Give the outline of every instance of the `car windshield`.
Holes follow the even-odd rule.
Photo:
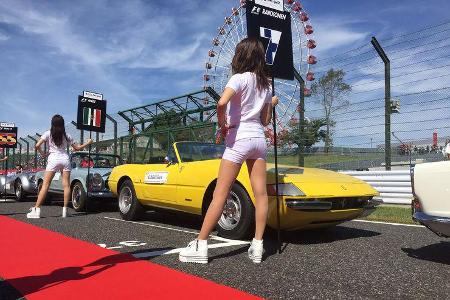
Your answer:
[[[208,160],[217,159],[221,159],[226,146],[207,143],[187,142],[180,142],[176,144],[176,146],[182,162],[187,162]]]
[[[122,164],[122,159],[118,156],[107,154],[91,154],[89,160],[88,154],[84,153],[77,153],[72,156],[72,163],[78,168],[86,168],[90,167],[99,168],[112,168]]]

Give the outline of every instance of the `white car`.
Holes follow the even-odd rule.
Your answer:
[[[438,235],[444,237],[450,237],[450,161],[442,161],[429,163],[417,164],[411,174],[414,199],[412,203],[413,215],[413,219],[419,222]]]

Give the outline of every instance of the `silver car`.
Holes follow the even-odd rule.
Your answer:
[[[37,173],[29,171],[25,171],[23,172],[11,173],[6,176],[6,181],[4,175],[0,175],[0,195],[14,195],[17,201],[22,201],[29,195],[35,195],[37,192],[37,188],[35,176]]]
[[[99,199],[107,199],[114,198],[108,187],[108,177],[115,166],[122,164],[122,160],[119,156],[108,154],[91,154],[91,160],[89,161],[87,152],[75,152],[70,155],[72,170],[70,178],[71,196],[71,202],[75,211],[85,211],[87,200],[92,198]],[[47,202],[51,201],[51,197],[56,194],[63,195],[62,176],[58,171],[55,175],[50,185],[46,201]],[[45,171],[36,173],[37,188],[39,192],[42,187]],[[90,164],[89,173],[88,177],[88,167]]]

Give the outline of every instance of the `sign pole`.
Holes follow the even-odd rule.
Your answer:
[[[275,168],[275,181],[276,201],[277,223],[277,235],[278,249],[278,253],[281,254],[281,249],[282,245],[280,228],[280,224],[279,193],[279,186],[278,169],[278,165],[277,142],[277,135],[276,114],[276,110],[274,106],[272,109],[273,121],[274,143]],[[275,96],[275,87],[274,76],[272,76],[272,96]]]
[[[7,178],[7,173],[8,169],[7,171],[8,164],[6,159],[4,162],[5,175],[4,188],[4,200],[6,204],[7,198],[6,190]],[[6,150],[6,156],[8,156],[8,153],[9,155],[7,148]],[[5,148],[3,148],[3,152],[5,156]]]
[[[91,153],[91,145],[90,143],[88,150],[88,165],[87,184],[87,192],[86,196],[85,211],[87,215],[88,213],[88,207],[90,191],[90,171]],[[92,132],[90,129],[89,134],[89,139],[92,139]]]

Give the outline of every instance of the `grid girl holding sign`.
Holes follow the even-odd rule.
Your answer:
[[[266,188],[266,159],[267,149],[263,126],[270,124],[272,107],[278,103],[278,98],[272,96],[269,78],[266,70],[265,51],[261,42],[255,38],[246,38],[237,45],[232,62],[233,75],[230,79],[217,105],[218,122],[221,132],[226,142],[226,148],[221,161],[217,182],[213,195],[213,199],[208,209],[198,238],[181,251],[179,257],[180,261],[187,262],[208,263],[208,253],[207,240],[210,233],[216,225],[222,213],[226,199],[243,163],[246,162],[255,199],[255,215],[256,225],[255,236],[248,251],[249,258],[256,263],[261,263],[263,251],[263,243],[262,239],[266,224],[268,208],[268,200]],[[229,117],[226,121],[226,108],[229,103]]]
[[[43,185],[38,195],[36,204],[27,215],[27,218],[40,218],[40,208],[47,194],[51,182],[57,171],[62,173],[62,183],[64,190],[64,205],[62,213],[62,217],[67,217],[67,208],[70,196],[70,184],[69,186],[71,167],[69,157],[66,150],[70,144],[75,151],[81,150],[92,143],[92,139],[88,139],[86,143],[79,145],[75,144],[71,136],[66,134],[63,116],[57,115],[53,115],[51,122],[51,129],[43,134],[35,147],[42,157],[48,155],[42,151],[41,146],[44,142],[48,144],[49,153]]]

